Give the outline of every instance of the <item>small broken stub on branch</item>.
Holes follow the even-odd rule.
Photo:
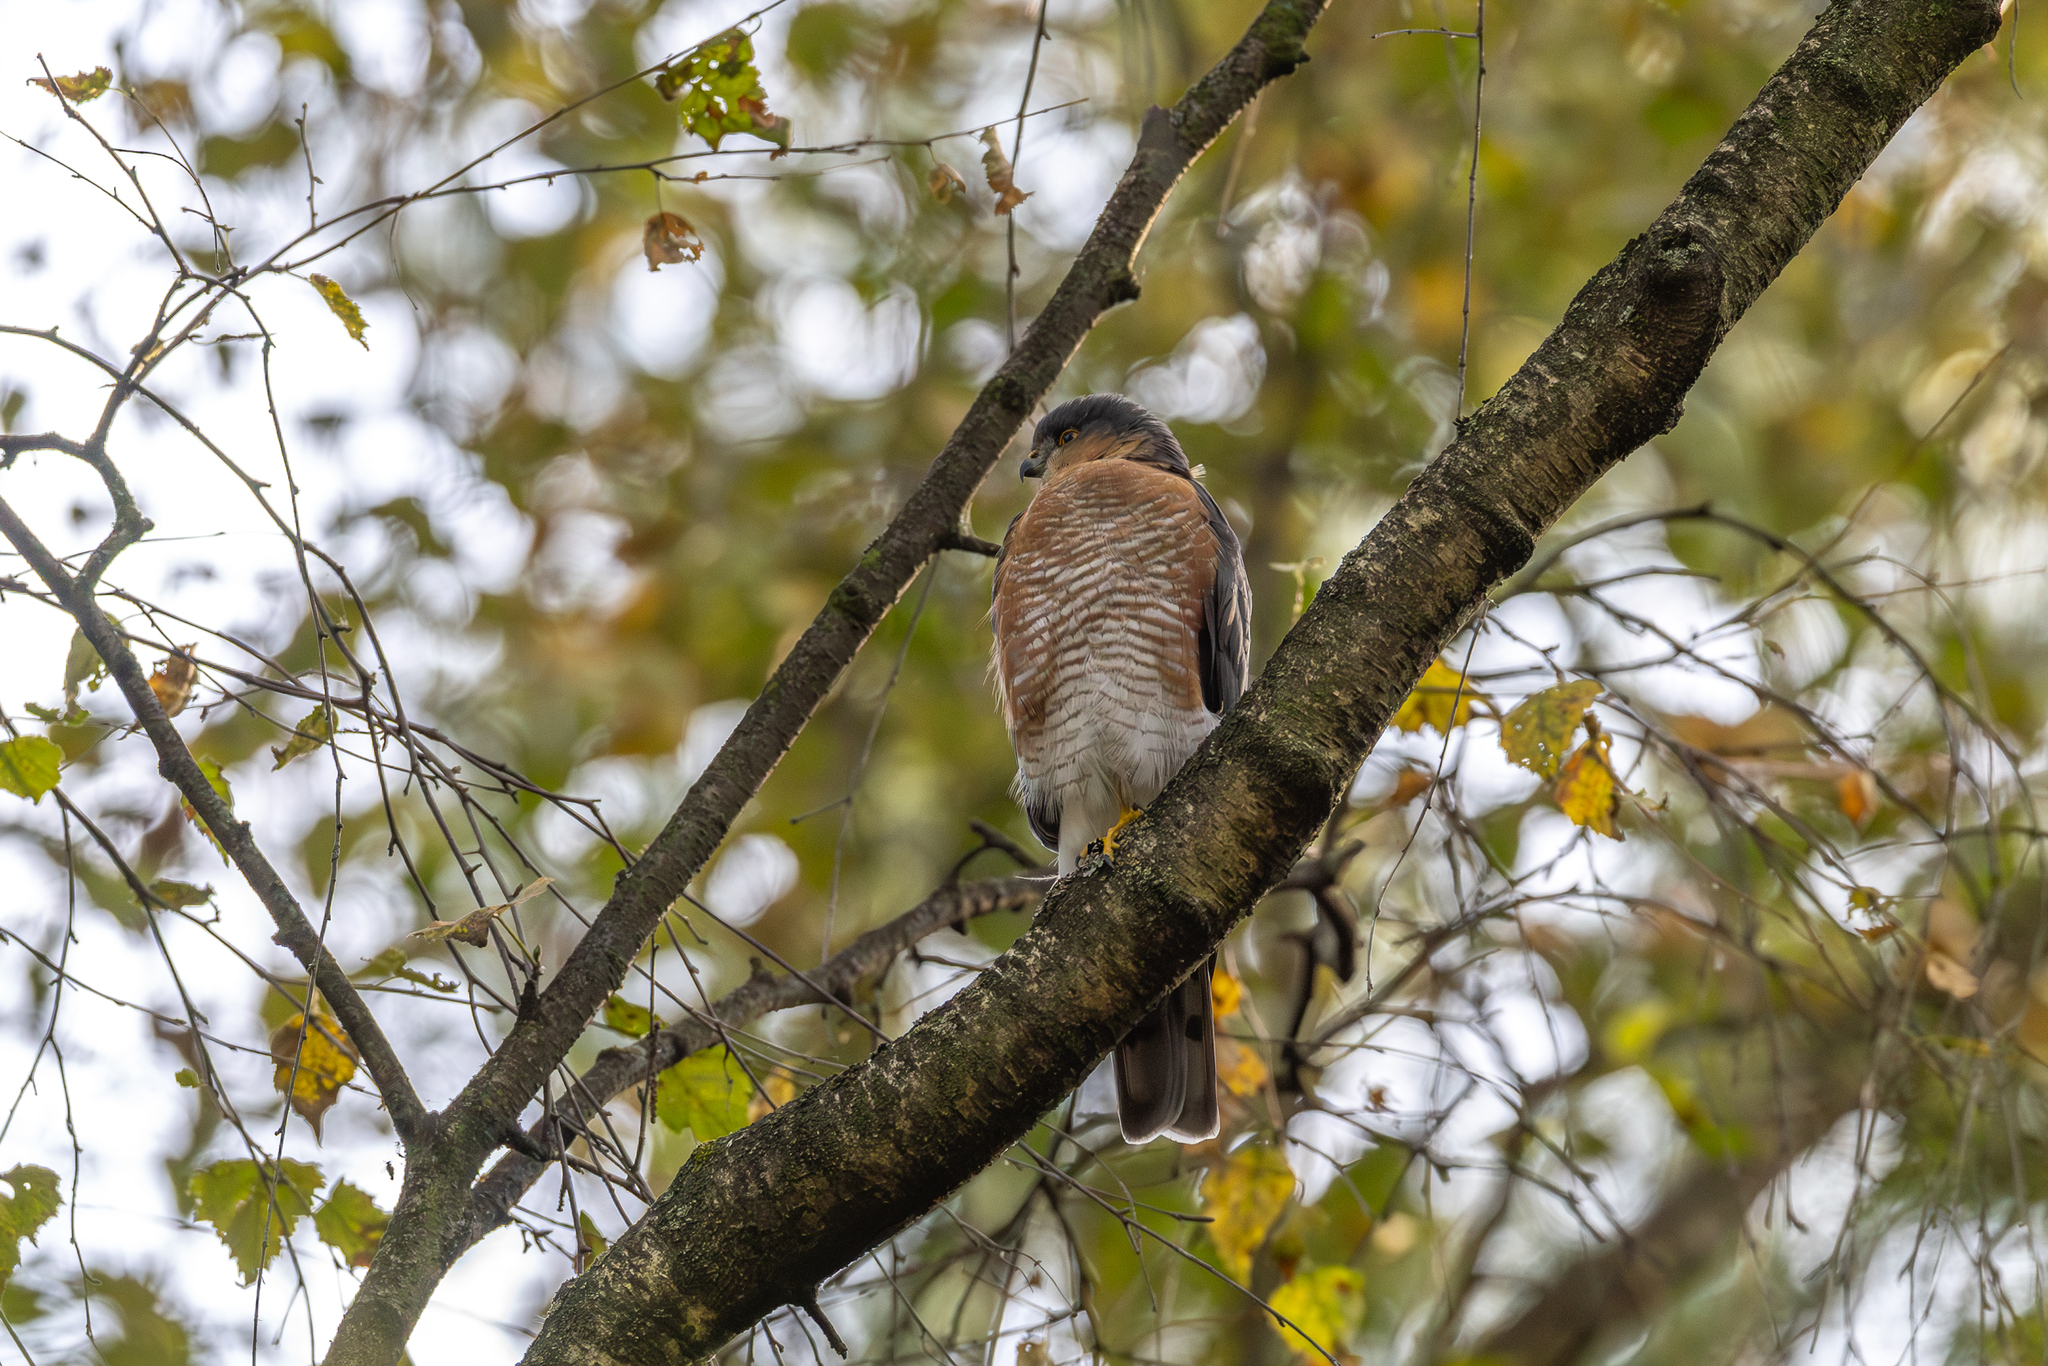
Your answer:
[[[663,264],[697,261],[703,255],[704,243],[692,226],[680,216],[669,212],[661,212],[647,218],[643,235],[643,249],[650,271],[658,271]]]

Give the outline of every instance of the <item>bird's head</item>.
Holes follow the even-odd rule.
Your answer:
[[[1118,459],[1139,460],[1186,476],[1191,472],[1186,458],[1168,426],[1135,402],[1118,394],[1098,394],[1068,401],[1053,409],[1036,427],[1030,453],[1019,468],[1022,478],[1053,478],[1087,463]]]

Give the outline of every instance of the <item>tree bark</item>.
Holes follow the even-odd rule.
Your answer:
[[[1683,397],[1724,335],[1825,219],[1898,128],[1958,63],[1998,33],[1996,0],[1838,0],[1822,16],[1661,217],[1584,287],[1554,332],[1329,578],[1254,687],[1145,815],[1125,831],[1113,865],[1064,879],[1049,896],[1034,927],[973,985],[869,1060],[732,1137],[701,1147],[648,1214],[557,1296],[526,1361],[534,1366],[648,1366],[697,1360],[778,1307],[814,1305],[817,1285],[924,1214],[1018,1140],[1281,879],[1333,808],[1409,687],[1496,585],[1529,559],[1538,538],[1608,469],[1679,419]]]

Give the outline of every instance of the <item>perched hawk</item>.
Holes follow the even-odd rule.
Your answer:
[[[1063,403],[1040,422],[1021,474],[1044,480],[1030,505],[1011,525],[996,564],[993,611],[995,671],[1006,725],[1018,759],[1015,793],[1039,839],[1057,850],[1060,874],[1072,872],[1090,843],[1104,838],[1158,794],[1245,690],[1248,675],[1250,597],[1238,540],[1164,423],[1121,395],[1096,395]],[[1204,964],[1118,1044],[1115,1065],[1119,1116],[1125,1141],[1143,1144],[1162,1132],[1190,1142],[1212,1137],[1219,1127],[1209,967]]]

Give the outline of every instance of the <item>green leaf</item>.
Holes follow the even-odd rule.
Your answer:
[[[789,119],[770,114],[755,64],[751,37],[735,28],[709,40],[674,60],[656,76],[655,87],[663,98],[677,103],[680,123],[717,149],[723,136],[732,133],[748,133],[787,149],[791,132]]]
[[[1544,778],[1555,778],[1571,748],[1571,741],[1586,712],[1604,689],[1596,680],[1580,680],[1548,688],[1529,697],[1506,714],[1502,721],[1500,743],[1508,758]]]
[[[157,1286],[142,1278],[114,1275],[102,1268],[93,1268],[87,1272],[86,1291],[110,1324],[118,1321],[118,1337],[103,1328],[95,1333],[90,1361],[107,1366],[190,1366],[194,1332],[176,1317],[175,1307],[166,1305]]]
[[[391,1217],[379,1208],[371,1195],[340,1179],[330,1196],[313,1216],[315,1231],[320,1240],[340,1253],[349,1266],[368,1267]]]
[[[281,747],[271,747],[270,751],[275,761],[273,771],[280,769],[294,760],[316,751],[333,737],[335,726],[334,712],[329,704],[321,703],[295,725],[293,738]]]
[[[203,887],[180,881],[168,879],[159,879],[148,884],[150,892],[169,908],[183,908],[207,904],[215,894],[210,885]]]
[[[661,1073],[657,1079],[656,1118],[674,1133],[689,1130],[703,1143],[745,1127],[753,1086],[736,1064],[729,1062],[725,1050],[712,1047],[693,1054]]]
[[[42,1317],[48,1310],[37,1292],[25,1286],[7,1282],[0,1286],[0,1318],[11,1324],[25,1324]]]
[[[31,735],[0,742],[0,788],[39,803],[40,797],[56,786],[59,781],[63,752],[55,743],[42,736]]]
[[[180,1068],[174,1075],[174,1080],[182,1087],[190,1089],[197,1089],[200,1085],[199,1079],[194,1071],[189,1068]]]
[[[315,273],[308,276],[309,281],[322,297],[331,311],[342,323],[349,336],[368,350],[365,335],[368,325],[357,305],[335,281],[324,275]]]
[[[68,76],[58,76],[53,79],[31,78],[29,83],[61,96],[73,103],[89,102],[105,93],[111,87],[111,72],[106,66],[98,66],[91,71]]]
[[[213,1226],[217,1235],[229,1249],[246,1284],[273,1261],[300,1218],[312,1213],[312,1198],[326,1182],[318,1166],[284,1159],[273,1169],[245,1159],[219,1161],[193,1174],[189,1186],[197,1218]]]
[[[615,993],[605,1002],[601,1019],[605,1027],[634,1038],[643,1037],[661,1022],[646,1008],[632,1003]]]
[[[62,1203],[57,1174],[42,1166],[18,1165],[0,1176],[11,1189],[11,1195],[0,1201],[0,1285],[4,1285],[20,1262],[20,1241],[25,1238],[33,1245],[37,1230],[54,1215]]]
[[[604,1254],[608,1247],[608,1241],[603,1236],[587,1211],[579,1211],[577,1228],[580,1246],[584,1254],[586,1267]]]
[[[81,632],[74,631],[67,655],[63,685],[67,712],[76,705],[79,686],[83,683],[90,691],[97,691],[99,684],[107,675],[106,667],[96,650]]]
[[[197,763],[208,784],[232,813],[234,803],[232,792],[220,764],[211,758],[199,758]],[[181,804],[188,819],[199,828],[220,854],[225,865],[230,861],[220,841],[187,800]]]
[[[380,981],[395,977],[444,993],[456,991],[460,983],[442,978],[438,973],[430,975],[408,967],[409,957],[402,948],[394,946],[383,951],[351,976],[354,981]]]

